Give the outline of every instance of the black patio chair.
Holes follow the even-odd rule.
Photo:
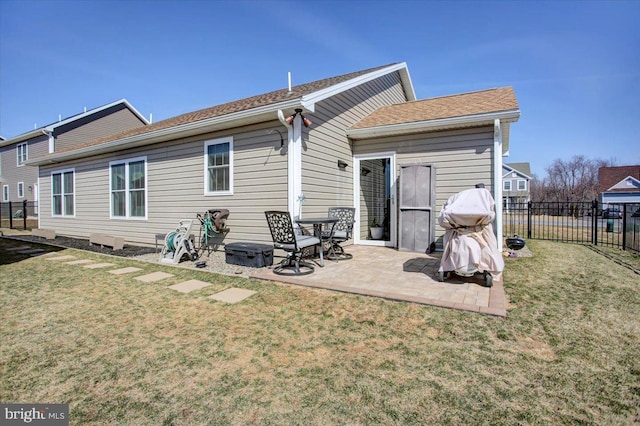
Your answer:
[[[266,218],[272,237],[275,248],[281,249],[287,252],[287,257],[277,266],[273,270],[274,273],[281,275],[305,275],[313,273],[315,269],[313,265],[302,261],[303,249],[317,245],[321,245],[320,239],[314,236],[302,235],[297,235],[294,230],[292,221],[289,212],[283,211],[265,211]]]
[[[330,207],[328,210],[329,217],[334,217],[339,220],[335,225],[332,230],[323,231],[322,240],[330,245],[326,258],[332,260],[347,260],[353,257],[351,254],[345,252],[343,248],[340,244],[352,238],[353,226],[355,222],[355,208],[345,207]]]

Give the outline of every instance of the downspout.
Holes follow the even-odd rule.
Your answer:
[[[302,202],[304,198],[301,187],[301,139],[302,141],[301,118],[297,115],[294,119],[291,126],[286,122],[282,111],[278,109],[278,120],[288,129],[287,148],[288,174],[288,192],[287,201],[288,210],[294,219],[302,218]]]
[[[50,153],[54,153],[55,149],[55,140],[53,135],[53,131],[47,131],[46,129],[42,129],[42,133],[46,136],[48,136],[48,152]]]
[[[502,137],[501,124],[499,119],[494,119],[494,145],[493,149],[494,159],[494,166],[493,173],[494,189],[495,211],[496,215],[495,222],[495,229],[498,249],[501,253],[503,249],[503,216],[502,183]]]

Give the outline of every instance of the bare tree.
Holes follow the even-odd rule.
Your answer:
[[[593,159],[589,159],[582,155],[578,155],[573,157],[568,161],[557,159],[548,167],[546,168],[547,176],[541,181],[536,178],[532,181],[531,188],[532,191],[531,198],[535,201],[576,202],[581,201],[590,201],[596,198],[598,194],[598,168],[605,166],[610,166],[614,164],[614,160]]]

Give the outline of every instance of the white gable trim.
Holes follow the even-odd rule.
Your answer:
[[[502,169],[507,169],[507,171],[503,173],[503,178],[506,178],[508,174],[514,172],[526,179],[532,180],[530,179],[533,179],[529,176],[508,165],[503,163],[502,167],[504,168]]]
[[[608,191],[612,190],[629,189],[633,190],[638,189],[640,189],[640,180],[637,179],[632,176],[627,176],[627,177],[623,179],[607,190]],[[627,182],[630,182],[630,185],[627,184]]]
[[[408,102],[416,100],[415,92],[408,71],[407,64],[403,62],[369,73],[356,77],[352,79],[312,93],[304,96],[301,99],[302,106],[311,112],[314,112],[316,103],[358,86],[378,78],[396,71],[400,71],[401,80],[404,87]]]

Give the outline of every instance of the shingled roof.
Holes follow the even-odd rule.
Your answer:
[[[635,189],[609,189],[611,188],[623,180],[630,176],[640,181],[640,165],[632,165],[630,166],[602,167],[598,171],[598,176],[599,192],[636,192]]]
[[[483,114],[505,111],[518,110],[519,107],[512,87],[503,87],[474,92],[453,95],[408,102],[382,107],[352,126],[351,129],[358,129],[426,121]]]
[[[396,64],[390,64],[369,69],[345,74],[291,87],[291,91],[286,88],[222,104],[176,116],[142,127],[133,129],[77,145],[70,150],[102,144],[108,142],[149,133],[178,126],[235,113],[282,102],[293,100],[369,73],[391,66]]]

